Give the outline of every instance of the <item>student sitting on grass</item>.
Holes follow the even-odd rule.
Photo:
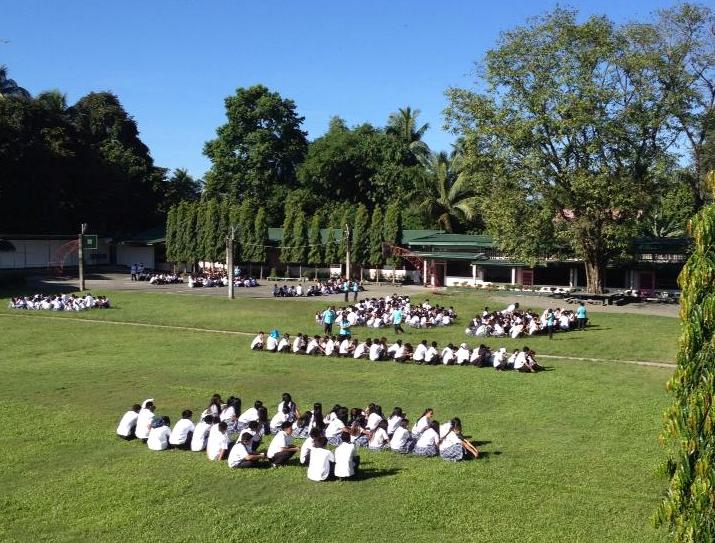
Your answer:
[[[260,331],[259,333],[254,339],[251,344],[251,350],[262,350],[264,347],[265,339],[265,335],[263,331]]]
[[[338,406],[338,407],[334,412],[334,418],[332,418],[325,430],[325,436],[327,439],[329,444],[336,446],[342,442],[340,436],[341,432],[349,432],[348,423],[348,412],[346,408]]]
[[[294,437],[300,439],[304,439],[308,438],[311,427],[311,421],[313,416],[312,412],[308,410],[299,417],[294,423],[293,428],[294,428],[293,433]]]
[[[275,436],[268,447],[267,456],[273,467],[277,467],[286,464],[295,453],[299,451],[298,447],[293,445],[291,434],[292,434],[292,423],[287,421],[282,423],[280,431]]]
[[[171,434],[170,421],[169,417],[164,416],[162,417],[156,417],[152,423],[151,428],[147,441],[147,445],[150,450],[159,451],[165,450],[169,448],[169,445],[168,441]]]
[[[414,447],[415,441],[408,429],[409,420],[406,418],[402,418],[394,432],[390,441],[390,450],[404,454],[410,453]]]
[[[312,450],[315,438],[321,437],[322,433],[318,428],[312,428],[310,431],[309,436],[303,443],[300,450],[300,454],[299,458],[301,465],[306,466],[308,465],[310,456],[310,451]]]
[[[137,421],[135,433],[137,438],[146,444],[151,428],[151,424],[154,417],[154,413],[156,409],[153,400],[149,399],[143,402],[141,410],[139,411]]]
[[[205,450],[210,430],[213,425],[220,422],[218,418],[211,415],[206,415],[196,426],[192,435],[191,444],[191,451],[198,452]]]
[[[251,468],[258,467],[260,461],[266,457],[265,453],[254,453],[251,448],[252,434],[245,432],[241,434],[239,441],[231,448],[228,457],[227,462],[230,468]]]
[[[427,408],[422,415],[415,424],[412,429],[412,436],[417,438],[429,427],[433,417],[434,412],[432,408]]]
[[[389,438],[387,432],[387,422],[383,418],[379,423],[376,429],[371,432],[369,440],[369,449],[375,451],[383,450],[389,447]]]
[[[464,439],[462,433],[461,420],[457,416],[440,427],[440,433],[439,454],[442,459],[455,462],[471,457],[478,458],[480,452],[473,445]]]
[[[275,414],[270,422],[270,430],[271,434],[277,434],[281,430],[283,423],[288,423],[292,426],[295,419],[288,405],[284,405],[281,412]]]
[[[119,423],[116,432],[119,437],[128,441],[136,438],[135,432],[137,424],[138,417],[141,407],[139,404],[134,404],[131,409],[124,414]]]
[[[208,459],[211,461],[220,461],[224,459],[229,447],[229,442],[227,432],[227,426],[226,422],[220,422],[212,428],[209,434],[206,450]]]
[[[351,441],[351,435],[347,433],[343,432],[341,436],[342,443],[335,449],[334,454],[335,459],[334,476],[340,479],[348,479],[354,477],[360,462],[360,458],[357,454],[357,448]]]
[[[193,414],[191,410],[184,410],[182,413],[182,417],[175,425],[169,438],[169,447],[184,450],[189,450],[191,445],[193,434],[195,427],[191,419]]]
[[[422,433],[416,442],[413,452],[414,455],[428,457],[437,456],[438,452],[438,447],[440,443],[439,430],[439,425],[436,421],[432,421],[426,429]]]
[[[314,439],[313,447],[310,452],[310,456],[307,474],[308,479],[319,482],[334,479],[335,457],[333,452],[325,448],[327,444],[325,437],[320,436]],[[342,438],[338,437],[338,438],[342,444]]]

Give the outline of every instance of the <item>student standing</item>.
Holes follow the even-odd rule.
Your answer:
[[[183,450],[189,450],[191,445],[193,434],[195,427],[191,419],[192,415],[192,410],[184,410],[182,413],[182,417],[176,424],[169,437],[169,447]]]
[[[405,333],[401,325],[403,318],[403,313],[402,308],[398,307],[392,311],[392,319],[394,330],[396,334]]]
[[[583,302],[580,302],[578,308],[576,309],[577,325],[577,330],[585,330],[587,318],[587,311],[585,306]]]
[[[322,315],[322,319],[324,326],[324,333],[327,335],[332,335],[332,326],[336,318],[336,314],[334,309],[332,306],[325,310]]]
[[[119,437],[128,441],[136,438],[135,432],[138,419],[138,415],[141,409],[140,404],[134,404],[132,408],[124,414],[119,423],[116,432]]]
[[[352,285],[353,295],[353,302],[357,302],[358,300],[358,295],[360,286],[358,281],[354,281]]]

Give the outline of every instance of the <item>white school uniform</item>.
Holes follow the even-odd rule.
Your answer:
[[[350,354],[349,353],[350,342],[348,339],[344,339],[340,344],[339,349],[339,354],[344,355]]]
[[[152,428],[148,436],[147,445],[150,450],[159,451],[168,449],[168,441],[171,434],[171,429],[165,425],[158,428]]]
[[[326,438],[336,437],[342,432],[345,425],[339,418],[333,418],[325,429],[325,434]]]
[[[125,413],[121,419],[118,425],[116,432],[119,436],[127,437],[131,435],[134,431],[136,427],[138,418],[138,413],[131,410]]]
[[[421,435],[427,428],[431,421],[427,416],[422,416],[414,425],[412,429],[412,434],[416,436]]]
[[[378,343],[375,343],[370,346],[369,353],[369,359],[372,361],[377,361],[381,358],[383,349],[382,345]]]
[[[278,344],[277,349],[278,351],[282,351],[288,348],[289,347],[289,343],[287,339],[283,338],[281,338]]]
[[[251,407],[245,411],[239,416],[238,421],[242,423],[247,424],[253,421],[257,421],[259,417],[258,418],[258,413],[256,407]]]
[[[424,448],[433,445],[437,447],[440,439],[438,433],[431,428],[427,428],[419,437],[415,446],[417,448]]]
[[[368,417],[366,422],[366,426],[368,430],[372,431],[376,429],[380,422],[384,418],[377,413],[371,413]]]
[[[219,414],[220,421],[226,421],[232,419],[236,414],[235,408],[233,406],[229,406],[227,407],[221,411],[220,416]]]
[[[308,479],[315,481],[324,481],[330,476],[330,462],[335,463],[335,457],[332,451],[322,448],[312,448],[310,456],[310,460],[307,472]]]
[[[229,453],[227,460],[229,467],[233,468],[237,466],[250,454],[251,454],[243,443],[239,441],[234,445]]]
[[[393,435],[390,441],[390,447],[392,450],[399,451],[406,445],[411,436],[409,431],[405,428],[398,426],[395,430]]]
[[[351,443],[346,443],[344,442],[336,448],[334,453],[335,461],[335,476],[338,477],[345,478],[353,476],[355,473],[354,459],[356,455],[356,446]]]
[[[388,434],[392,435],[396,430],[398,428],[403,417],[399,416],[395,415],[397,416],[392,416],[388,419],[387,426],[387,430]]]
[[[427,363],[431,363],[438,355],[437,349],[431,346],[426,350],[424,361]]]
[[[457,351],[456,356],[457,360],[456,361],[457,364],[461,365],[470,360],[470,351],[466,348],[464,348],[460,346],[460,347]]]
[[[203,451],[206,446],[208,436],[212,425],[207,423],[202,420],[195,427],[191,443],[191,450],[195,452]]]
[[[325,349],[325,355],[328,356],[332,356],[335,350],[336,344],[332,339],[330,339],[326,342]]]
[[[135,433],[137,438],[142,439],[147,439],[149,435],[151,422],[154,416],[153,412],[146,408],[140,409],[137,419],[136,428]]]
[[[274,351],[277,349],[278,345],[278,339],[277,339],[272,336],[268,336],[266,342],[266,350],[269,351]]]
[[[251,350],[255,349],[256,346],[259,345],[263,346],[264,339],[259,336],[256,336],[253,340],[250,347]]]
[[[319,345],[318,341],[313,338],[314,339],[311,339],[307,346],[306,350],[306,354],[314,354],[318,349]]]
[[[169,438],[169,443],[172,445],[181,445],[185,444],[189,433],[194,431],[195,427],[192,421],[186,418],[181,418],[175,425]]]
[[[428,348],[424,345],[421,342],[415,349],[412,359],[415,361],[424,361]]]
[[[290,414],[282,413],[284,412],[279,412],[274,415],[271,420],[269,424],[271,431],[275,431],[280,430],[282,423],[288,421],[290,417]]]
[[[275,454],[281,451],[285,448],[291,447],[293,442],[292,437],[287,434],[281,430],[276,434],[271,442],[267,451],[267,457],[271,460]]]
[[[439,436],[440,438],[444,438],[451,430],[452,429],[452,425],[450,421],[441,424],[439,428]]]
[[[295,353],[300,352],[304,344],[303,338],[301,337],[296,337],[293,343],[292,350]]]
[[[305,462],[310,452],[313,448],[313,438],[309,437],[303,442],[300,451],[300,460],[301,464]]]
[[[206,449],[209,460],[217,460],[220,450],[228,448],[228,438],[226,434],[220,432],[216,424],[209,433],[209,435]]]
[[[365,355],[367,350],[367,346],[366,343],[359,343],[354,352],[353,357],[356,359],[360,358]]]
[[[441,357],[442,355],[442,362],[444,365],[448,365],[449,363],[453,362],[455,358],[455,354],[453,350],[449,347],[445,347],[442,352]]]
[[[515,360],[514,361],[514,369],[518,370],[519,369],[525,365],[527,360],[527,353],[520,351],[516,356]]]
[[[370,448],[380,448],[389,443],[389,438],[387,432],[382,428],[377,428],[372,435],[370,439],[368,444]]]

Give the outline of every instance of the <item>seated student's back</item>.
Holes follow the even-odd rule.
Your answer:
[[[138,414],[142,407],[138,404],[134,404],[131,410],[127,411],[123,416],[119,423],[116,431],[117,435],[125,439],[131,439],[135,437],[135,431],[138,418]]]
[[[310,452],[310,458],[307,473],[308,479],[315,481],[325,481],[331,476],[331,464],[335,464],[335,457],[332,451],[324,448],[327,443],[326,439],[322,436],[314,439],[314,446]]]

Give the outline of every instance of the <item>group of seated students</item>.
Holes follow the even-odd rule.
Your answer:
[[[428,299],[421,304],[412,304],[408,296],[393,295],[380,298],[367,298],[346,307],[336,308],[332,306],[323,311],[315,314],[315,323],[324,326],[326,335],[332,333],[332,324],[337,324],[340,328],[340,336],[350,335],[350,328],[354,326],[365,326],[369,328],[380,328],[394,326],[396,333],[403,332],[402,326],[403,322],[415,328],[427,328],[451,325],[457,317],[453,307],[446,308],[438,305],[431,306]]]
[[[252,340],[250,349],[278,353],[365,359],[376,361],[390,361],[430,365],[448,365],[486,367],[492,367],[499,371],[512,369],[523,372],[536,372],[544,369],[536,361],[535,352],[527,346],[522,349],[516,349],[510,356],[503,347],[493,353],[484,343],[471,349],[465,342],[458,347],[450,343],[440,350],[436,341],[423,340],[414,348],[410,342],[404,343],[399,339],[388,345],[387,338],[367,338],[362,342],[357,337],[318,335],[311,337],[300,332],[293,340],[287,332],[281,337],[277,329],[266,335],[262,330]]]
[[[218,273],[210,272],[204,272],[194,275],[190,275],[187,282],[189,288],[216,287],[227,287],[229,280],[227,274],[222,272]],[[243,275],[234,276],[234,286],[239,287],[255,287],[260,286],[256,279],[252,277]]]
[[[44,310],[51,311],[81,311],[95,308],[100,309],[110,308],[110,300],[104,296],[94,296],[89,292],[82,296],[77,296],[74,294],[64,294],[50,295],[36,294],[32,296],[23,297],[23,296],[10,298],[9,308],[14,309]]]
[[[155,273],[150,276],[148,280],[150,284],[160,285],[171,284],[176,284],[183,283],[183,279],[180,275],[173,273]]]
[[[539,314],[529,310],[521,311],[518,303],[513,303],[501,311],[489,311],[489,307],[485,307],[481,314],[474,317],[465,331],[467,335],[475,337],[510,337],[514,339],[519,337],[546,334],[551,338],[555,331],[567,331],[584,328],[586,321],[586,310],[582,303],[575,311],[561,308],[555,309],[548,308]]]
[[[274,415],[269,419],[268,409],[258,400],[248,409],[241,411],[241,400],[233,395],[224,403],[219,394],[214,394],[195,425],[191,409],[184,410],[179,421],[171,429],[169,417],[156,415],[156,406],[152,398],[135,405],[123,415],[116,430],[117,435],[124,440],[138,439],[155,451],[175,449],[205,453],[210,461],[227,461],[230,468],[254,468],[262,465],[283,466],[297,453],[301,465],[307,468],[307,477],[317,482],[335,478],[348,479],[355,476],[361,460],[357,453],[359,448],[441,458],[454,462],[479,457],[479,450],[463,437],[461,419],[454,418],[442,424],[434,420],[434,410],[428,407],[411,428],[406,413],[396,406],[389,417],[384,417],[381,406],[371,403],[365,408],[352,408],[336,405],[324,416],[321,403],[314,403],[312,410],[301,412],[289,393],[284,393]],[[265,451],[259,451],[266,436],[273,436]],[[293,443],[295,438],[304,440],[300,448]],[[328,450],[327,445],[335,447],[334,451]]]

